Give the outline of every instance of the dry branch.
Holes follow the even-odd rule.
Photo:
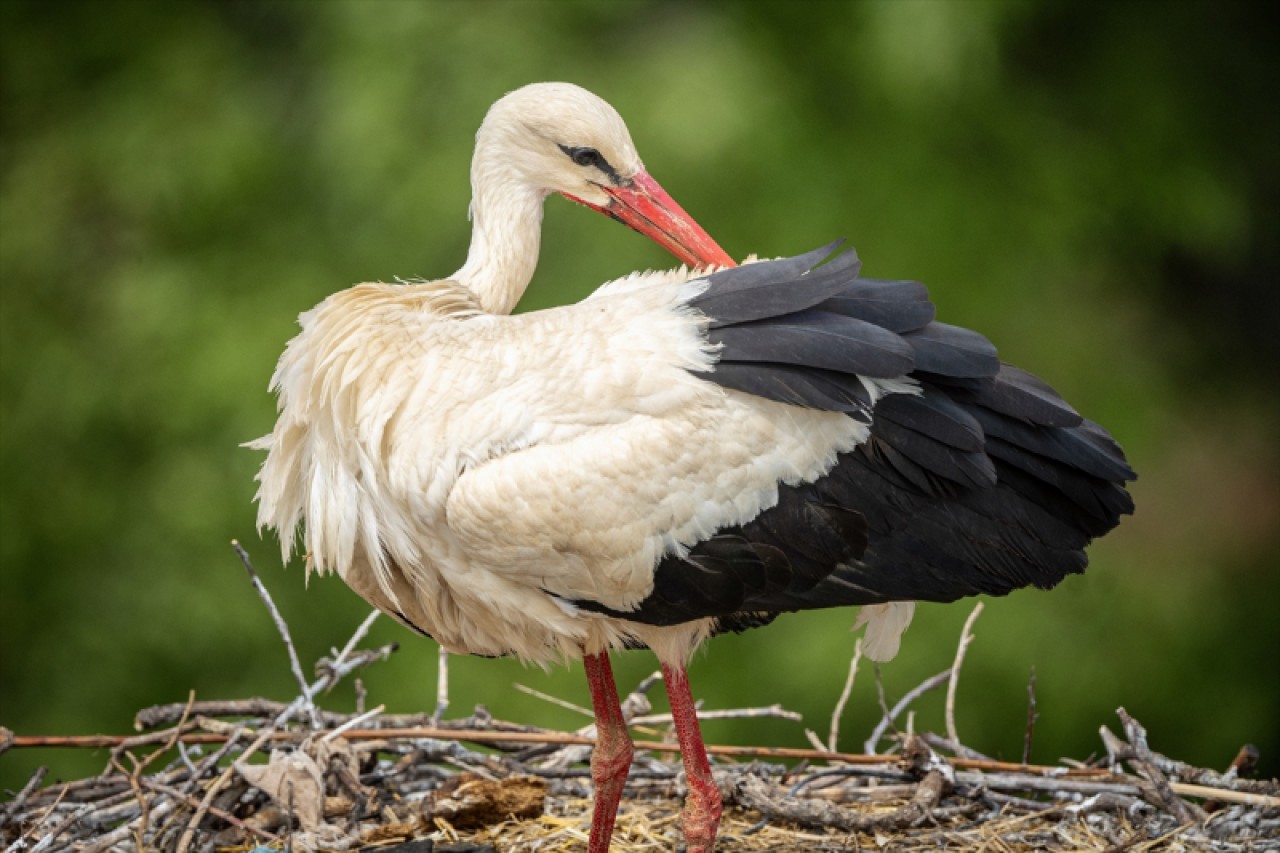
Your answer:
[[[301,709],[307,711],[313,729],[319,728],[320,724],[314,702],[311,688],[302,672],[301,665],[286,622],[277,609],[268,591],[256,573],[248,554],[238,541],[233,539],[230,544],[245,568],[255,590],[266,606],[286,646],[290,668],[301,689]]]
[[[875,754],[878,743],[883,738],[888,727],[892,726],[898,717],[919,697],[947,682],[951,674],[951,669],[949,668],[927,679],[916,687],[909,691],[890,709],[886,711],[864,744],[864,751],[869,754]]]
[[[979,600],[971,612],[964,624],[949,677],[946,696],[945,715],[947,736],[951,742],[957,745],[962,744],[957,732],[955,717],[956,692],[961,668],[968,647],[974,638],[972,631],[973,625],[985,606]]]

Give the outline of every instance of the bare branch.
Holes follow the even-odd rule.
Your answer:
[[[837,750],[840,720],[851,694],[857,671],[862,655],[862,641],[859,637],[856,641],[847,676],[841,693],[833,710],[827,745],[828,749],[833,752]]]
[[[889,726],[919,697],[947,682],[951,672],[950,667],[932,676],[905,694],[891,709],[884,712],[881,719],[864,744],[864,751],[868,754],[876,754],[876,748],[879,742],[884,736]]]
[[[291,669],[302,691],[303,707],[307,712],[313,729],[319,729],[321,725],[316,712],[311,690],[303,673],[288,627],[266,588],[257,575],[248,554],[238,541],[233,539],[231,545],[243,564],[257,593],[267,607],[287,649]]]
[[[973,625],[985,605],[979,600],[965,622],[953,664],[951,668],[946,697],[945,713],[947,736],[953,741],[957,743],[961,742],[957,732],[955,721],[955,702],[959,673],[968,645],[974,639],[971,630]]]
[[[1169,782],[1156,764],[1147,742],[1147,734],[1145,728],[1122,707],[1117,709],[1117,715],[1121,718],[1129,744],[1133,751],[1133,756],[1129,761],[1139,773],[1151,782],[1159,802],[1177,816],[1182,823],[1200,823],[1207,819],[1207,815],[1176,796]]]

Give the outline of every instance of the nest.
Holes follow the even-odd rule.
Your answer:
[[[22,737],[0,728],[0,749],[40,746],[111,748],[108,768],[95,777],[43,787],[43,767],[0,811],[0,838],[8,853],[97,853],[160,850],[182,853],[247,853],[260,850],[375,851],[386,853],[574,853],[585,850],[591,815],[589,759],[592,731],[558,732],[497,720],[479,708],[466,719],[384,714],[380,708],[348,714],[321,709],[313,700],[353,672],[387,658],[395,646],[359,650],[373,613],[342,650],[319,662],[315,681],[303,679],[286,627],[242,552],[242,559],[284,637],[302,693],[293,700],[189,701],[143,709],[134,720],[140,736]],[[1257,756],[1246,746],[1225,773],[1196,768],[1154,752],[1140,723],[1119,708],[1121,734],[1100,728],[1105,757],[1095,763],[1066,761],[1056,766],[996,761],[963,746],[954,729],[954,691],[980,604],[967,621],[952,665],[887,707],[860,754],[836,753],[838,721],[861,656],[856,651],[826,744],[809,731],[810,748],[708,746],[726,804],[717,851],[979,850],[1280,850],[1280,782],[1246,779]],[[672,742],[640,740],[611,848],[619,853],[677,850],[684,781]],[[897,722],[920,695],[947,686],[947,734],[897,729]],[[647,693],[659,676],[655,672],[627,695],[622,708],[636,730],[669,724],[669,716],[650,714]],[[703,716],[797,716],[775,705]],[[1026,727],[1029,742],[1034,719],[1034,690]],[[447,669],[442,667],[442,703],[447,699]]]

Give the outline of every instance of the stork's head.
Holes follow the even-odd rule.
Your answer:
[[[513,91],[494,103],[478,132],[473,180],[477,194],[488,170],[498,170],[543,195],[557,193],[607,215],[645,235],[691,266],[733,265],[733,261],[687,213],[646,172],[622,118],[606,101],[575,85],[563,83],[537,83]]]

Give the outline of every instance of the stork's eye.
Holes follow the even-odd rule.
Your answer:
[[[575,147],[561,146],[562,150],[579,166],[600,168],[603,170],[606,163],[604,159],[596,149],[588,147]]]
[[[586,168],[595,168],[605,175],[613,185],[618,186],[622,184],[622,179],[614,168],[597,149],[585,146],[568,146],[559,144],[558,148],[578,166]]]

